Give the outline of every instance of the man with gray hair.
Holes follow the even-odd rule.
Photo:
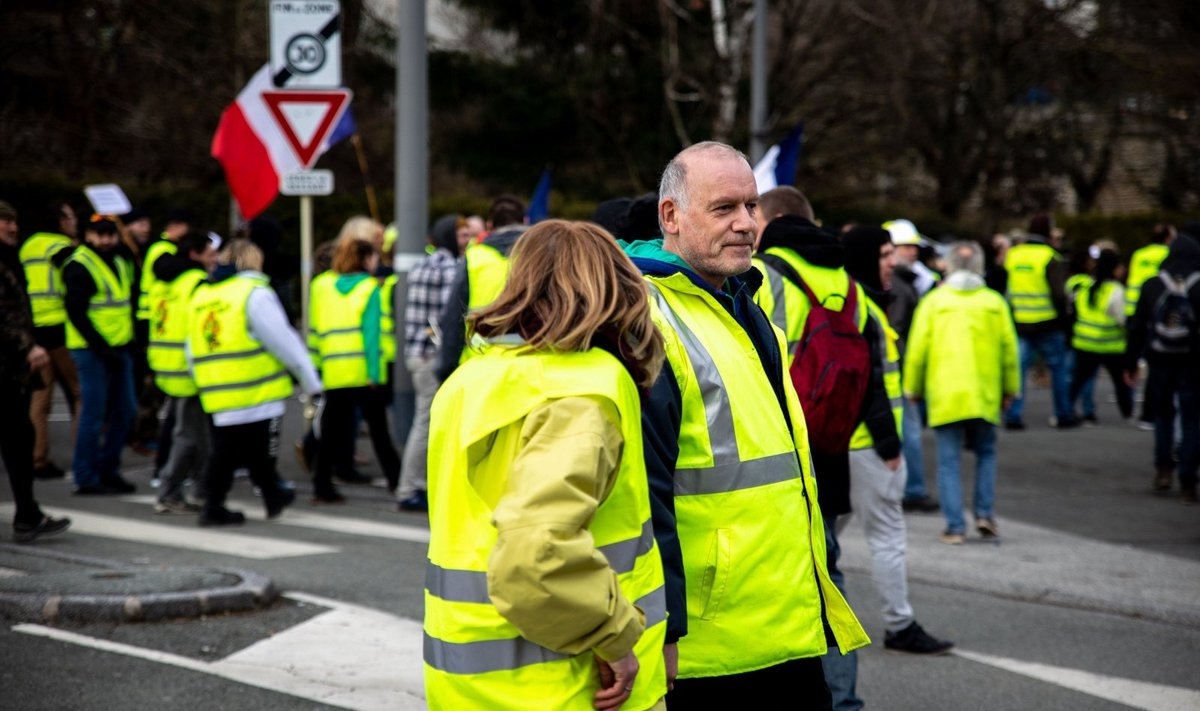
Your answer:
[[[664,238],[631,243],[625,248],[645,276],[655,321],[664,335],[669,362],[643,402],[644,455],[651,489],[654,532],[664,561],[668,620],[666,656],[669,681],[679,674],[666,700],[671,709],[725,707],[754,698],[794,699],[797,707],[831,709],[820,658],[834,642],[845,653],[870,641],[825,569],[824,524],[816,500],[805,419],[788,372],[783,338],[751,299],[762,278],[751,266],[759,194],[747,157],[727,145],[706,141],[681,151],[665,168],[659,190],[658,217]],[[648,625],[661,610],[645,609]]]
[[[976,529],[985,539],[999,535],[994,515],[995,453],[995,429],[1003,411],[1020,392],[1021,385],[1016,333],[1008,304],[1002,296],[984,285],[983,252],[975,242],[954,242],[946,257],[949,277],[918,304],[910,334],[904,371],[904,389],[911,401],[927,401],[929,422],[937,437],[938,485],[946,527],[940,539],[946,544],[963,544],[966,531],[960,476],[960,454],[966,437],[972,441],[977,459],[973,507]]]

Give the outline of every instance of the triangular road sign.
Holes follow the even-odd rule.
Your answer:
[[[349,104],[351,92],[345,89],[322,91],[262,91],[263,99],[295,154],[305,169],[311,168],[319,156],[317,152]]]

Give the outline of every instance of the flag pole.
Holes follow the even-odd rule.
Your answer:
[[[360,134],[357,130],[351,137],[351,141],[355,148],[360,171],[363,177],[367,200],[371,217],[377,222],[381,222],[377,200],[374,187],[369,177],[367,161]]]

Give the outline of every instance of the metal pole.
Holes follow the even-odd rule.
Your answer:
[[[752,163],[758,163],[765,151],[767,103],[767,0],[754,0],[754,19],[752,49],[751,103],[750,120],[750,155]]]
[[[300,196],[301,246],[301,299],[302,303],[301,334],[307,334],[309,321],[309,286],[312,275],[313,235],[312,196]]]
[[[412,381],[407,369],[403,367],[404,319],[408,271],[425,256],[424,247],[428,213],[428,164],[427,137],[428,129],[427,106],[428,102],[426,4],[425,0],[399,0],[398,5],[398,37],[396,59],[396,137],[395,171],[397,182],[395,193],[395,218],[398,234],[395,246],[393,267],[398,277],[395,290],[398,355],[400,366],[395,368],[394,378],[396,410],[395,424],[397,440],[404,443],[412,423],[414,407]]]

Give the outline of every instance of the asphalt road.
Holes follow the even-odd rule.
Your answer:
[[[909,515],[910,596],[918,619],[930,632],[957,642],[954,655],[923,659],[883,650],[882,624],[861,531],[853,522],[842,537],[849,599],[876,643],[860,653],[859,692],[869,708],[905,710],[950,709],[1200,709],[1200,509],[1151,492],[1150,434],[1121,423],[1103,383],[1097,394],[1103,427],[1061,432],[1046,427],[1048,393],[1034,389],[1027,408],[1027,432],[1000,434],[997,515],[1002,535],[996,544],[974,539],[956,548],[939,543],[940,515]],[[58,625],[0,622],[0,709],[150,709],[188,707],[236,709],[421,708],[420,649],[425,516],[397,513],[382,486],[343,487],[347,505],[319,508],[306,503],[307,479],[286,446],[279,467],[302,490],[299,504],[274,523],[252,519],[231,538],[213,539],[188,516],[151,514],[148,459],[126,451],[127,476],[140,485],[136,495],[116,498],[71,497],[69,481],[37,482],[37,494],[47,511],[77,516],[76,528],[13,554],[7,527],[0,529],[0,576],[54,570],[55,561],[36,555],[48,551],[150,566],[189,565],[249,569],[270,577],[285,595],[267,610],[154,623]],[[261,510],[246,480],[237,482],[233,497],[250,514]],[[285,445],[298,435],[298,405],[285,423]],[[934,484],[932,440],[926,432],[928,480]],[[0,512],[10,514],[8,487],[1,487]],[[56,422],[53,437],[62,442],[68,425]]]

